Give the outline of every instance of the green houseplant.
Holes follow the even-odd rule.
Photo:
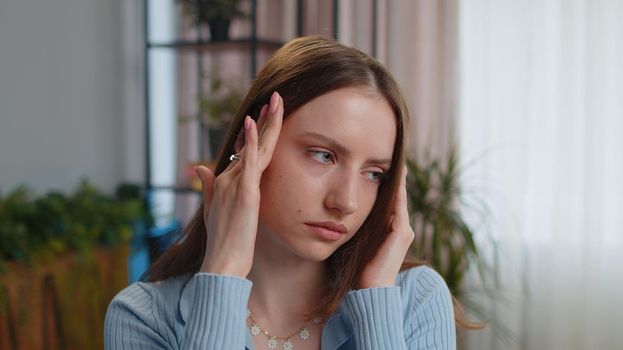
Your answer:
[[[416,257],[429,263],[443,276],[454,296],[461,297],[463,281],[466,271],[471,264],[475,264],[477,268],[483,283],[490,281],[492,271],[487,265],[483,256],[475,242],[475,230],[466,219],[466,212],[473,209],[486,212],[486,208],[473,208],[468,205],[466,195],[460,183],[460,173],[457,152],[452,149],[443,162],[436,160],[420,160],[412,159],[407,161],[408,172],[407,191],[412,225],[416,234],[411,251]]]
[[[194,121],[198,121],[206,128],[209,135],[209,147],[214,156],[222,143],[230,121],[240,105],[244,96],[243,90],[236,84],[225,81],[219,77],[210,78],[209,90],[205,96],[200,96],[197,100],[197,105],[198,111],[197,116],[183,116],[179,118],[179,123],[184,123]]]
[[[209,91],[207,96],[199,99],[199,109],[202,121],[206,126],[213,127],[220,127],[227,126],[230,120],[237,110],[243,98],[243,90],[234,84],[226,82],[222,79],[216,77],[211,79]]]
[[[229,29],[232,19],[248,17],[246,13],[240,9],[240,5],[243,0],[178,0],[183,6],[186,14],[191,16],[196,26],[200,27],[207,24],[210,30],[211,41],[224,41],[229,39]]]
[[[461,183],[461,172],[467,168],[459,166],[458,152],[452,148],[443,160],[427,159],[412,159],[407,161],[408,174],[407,183],[407,193],[412,227],[414,228],[415,238],[411,248],[411,254],[429,264],[442,275],[453,295],[460,300],[467,310],[482,320],[487,320],[487,327],[491,326],[495,335],[508,344],[516,342],[516,336],[507,326],[505,321],[489,311],[483,300],[495,301],[499,297],[495,266],[489,264],[487,258],[497,259],[496,242],[490,237],[485,237],[483,242],[491,250],[485,250],[476,244],[476,232],[484,234],[489,211],[486,204],[472,191],[468,191],[465,185]],[[464,281],[467,270],[473,266],[480,281],[466,290]]]
[[[84,180],[70,195],[54,191],[37,197],[27,187],[21,187],[5,195],[0,195],[0,336],[0,348],[17,349],[44,348],[101,348],[103,339],[102,327],[105,311],[111,299],[128,282],[127,259],[134,224],[145,216],[144,204],[133,185],[121,185],[114,196],[105,194]]]
[[[221,79],[216,78],[212,79],[209,96],[200,100],[199,107],[202,116],[204,116],[204,124],[209,126],[208,133],[209,131],[210,148],[213,155],[215,155],[223,142],[230,121],[233,116],[242,102],[243,96],[242,90],[233,85],[224,83]]]
[[[210,78],[208,93],[197,98],[197,115],[191,116],[182,116],[178,118],[179,123],[197,122],[203,127],[203,132],[208,134],[210,153],[214,159],[224,139],[225,135],[228,129],[230,120],[236,112],[242,101],[245,93],[239,84],[229,82],[217,77]],[[193,170],[196,165],[212,166],[210,159],[199,159],[188,163],[185,168],[186,180],[189,186],[196,191],[201,191],[201,182]]]
[[[143,214],[141,199],[122,199],[102,193],[87,181],[82,181],[73,194],[69,195],[54,191],[36,198],[27,187],[20,187],[5,196],[0,196],[0,261],[22,261],[26,262],[63,252],[70,249],[80,250],[97,245],[115,245],[127,242],[131,237],[132,221],[141,218]]]

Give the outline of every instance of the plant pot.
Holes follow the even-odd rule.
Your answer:
[[[210,40],[214,42],[227,41],[229,37],[230,20],[218,18],[219,19],[213,19],[207,22],[210,30]]]

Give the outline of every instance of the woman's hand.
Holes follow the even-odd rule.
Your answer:
[[[248,116],[244,119],[244,146],[238,153],[242,158],[238,161],[233,161],[217,178],[208,168],[200,166],[195,169],[202,182],[204,206],[204,218],[207,234],[207,246],[200,271],[226,275],[231,275],[245,278],[250,271],[252,265],[257,228],[260,202],[260,192],[259,187],[261,175],[270,162],[281,128],[283,117],[283,100],[276,91],[271,97],[269,106],[263,106],[257,124]]]
[[[406,180],[407,168],[403,166],[399,188],[394,204],[390,227],[390,232],[370,263],[364,268],[357,286],[358,289],[391,286],[395,284],[395,280],[411,243],[415,235],[410,225],[407,205],[406,188]]]

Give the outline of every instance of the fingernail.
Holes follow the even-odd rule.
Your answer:
[[[270,113],[273,114],[275,113],[277,108],[279,94],[276,90],[272,95],[270,101]]]
[[[246,116],[244,122],[244,124],[245,130],[249,130],[251,126],[251,118],[248,116]]]
[[[196,175],[201,181],[202,179],[200,175],[199,168],[200,167],[196,166],[193,168]]]

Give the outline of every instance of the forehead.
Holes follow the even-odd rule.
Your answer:
[[[320,96],[303,105],[288,117],[284,121],[281,137],[299,139],[311,133],[320,134],[335,140],[344,146],[367,157],[376,158],[391,158],[396,137],[396,117],[385,97],[366,88],[351,88],[335,90]]]

